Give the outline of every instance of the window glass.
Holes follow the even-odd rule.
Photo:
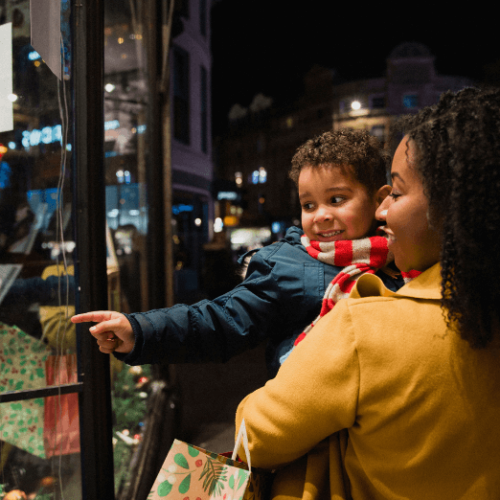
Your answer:
[[[416,94],[408,94],[403,96],[403,106],[408,109],[417,108],[419,104],[418,101],[418,95]]]
[[[105,89],[104,100],[105,122],[105,138],[106,219],[108,228],[108,268],[110,308],[124,312],[132,312],[147,308],[145,241],[148,229],[146,170],[146,144],[148,131],[146,121],[147,103],[146,55],[143,38],[143,9],[141,2],[123,2],[114,0],[106,3],[105,16]]]
[[[13,490],[24,492],[30,498],[53,500],[58,499],[73,499],[77,500],[82,498],[81,487],[80,441],[78,422],[78,397],[75,393],[70,395],[31,399],[8,403],[2,403],[3,411],[1,429],[0,492],[7,493]],[[5,419],[6,414],[9,418]]]
[[[173,131],[175,139],[185,144],[190,144],[190,124],[189,115],[190,111],[189,100],[189,53],[185,50],[175,45],[173,52]]]
[[[381,109],[385,108],[385,97],[383,96],[373,96],[371,99],[371,108],[374,109]]]
[[[370,131],[371,135],[372,135],[378,138],[382,143],[384,142],[386,137],[385,130],[385,126],[383,125],[376,125],[372,126]]]
[[[200,33],[204,36],[208,35],[207,34],[207,0],[200,0],[199,2],[199,6],[200,28]]]
[[[75,329],[68,319],[74,314],[75,288],[73,258],[75,247],[73,232],[71,176],[72,126],[70,53],[69,0],[51,0],[54,9],[42,8],[41,4],[24,0],[0,0],[0,57],[2,68],[0,79],[0,401],[0,491],[20,490],[28,496],[47,494],[47,498],[81,499],[79,410],[77,388],[77,366]],[[70,393],[63,393],[61,387],[69,385]]]
[[[205,67],[201,66],[201,93],[200,97],[201,101],[201,148],[202,152],[207,153],[208,151],[208,75],[207,71]]]
[[[108,0],[105,4],[105,24],[104,129],[107,239],[108,275],[108,308],[126,313],[149,309],[147,275],[148,270],[147,241],[149,227],[148,210],[148,191],[146,170],[151,163],[148,159],[148,144],[150,131],[147,126],[147,111],[149,103],[147,68],[146,35],[144,31],[145,3],[140,0],[125,2],[121,0]],[[113,422],[113,438],[115,491],[118,498],[127,490],[131,463],[141,437],[150,380],[149,366],[131,368],[110,356]]]
[[[203,257],[201,253],[202,246],[208,239],[207,224],[202,222],[208,220],[208,199],[183,191],[175,190],[173,194],[172,221],[174,248],[174,292],[176,302],[187,303],[193,303],[200,299],[199,292],[200,284],[199,279],[202,271]]]
[[[185,19],[189,19],[190,15],[190,4],[189,0],[176,0],[175,7],[180,16],[184,17]]]

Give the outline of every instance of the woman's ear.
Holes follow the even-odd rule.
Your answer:
[[[383,185],[375,194],[375,200],[378,208],[380,206],[387,196],[391,193],[392,189],[392,187],[388,185]]]

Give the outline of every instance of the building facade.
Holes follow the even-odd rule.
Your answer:
[[[414,113],[423,107],[437,103],[441,94],[448,90],[457,91],[473,83],[467,77],[440,75],[436,73],[434,57],[427,46],[414,42],[407,42],[396,47],[388,57],[385,77],[343,83],[334,87],[333,120],[333,129],[347,128],[367,130],[384,142],[390,133],[390,125],[397,116]]]
[[[447,90],[456,91],[472,83],[468,78],[456,76],[444,76],[436,73],[434,57],[426,46],[415,42],[399,44],[388,56],[386,74],[382,77],[355,81],[339,82],[333,71],[325,68],[315,67],[305,76],[303,95],[284,109],[273,107],[269,98],[266,106],[255,106],[256,98],[248,110],[236,105],[230,111],[228,132],[217,140],[217,170],[220,177],[236,182],[239,196],[244,202],[240,208],[226,202],[221,208],[223,213],[235,212],[240,214],[237,221],[229,221],[242,225],[267,225],[272,227],[273,223],[280,223],[280,230],[276,235],[282,234],[283,228],[298,221],[300,212],[296,188],[288,177],[292,157],[297,148],[305,141],[328,130],[336,130],[343,128],[367,130],[383,142],[387,139],[391,124],[395,118],[403,114],[415,112],[422,107],[436,103],[440,95]],[[258,173],[265,171],[267,175],[263,177]]]
[[[211,79],[211,70],[209,0],[184,0],[181,12],[184,29],[174,40],[170,55],[171,59],[172,163],[172,217],[174,244],[175,291],[179,298],[199,287],[203,260],[203,245],[211,239],[214,219],[211,185],[213,176],[211,128],[211,101],[210,97]]]

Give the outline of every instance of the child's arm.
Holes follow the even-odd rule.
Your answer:
[[[94,312],[85,313],[73,316],[70,320],[74,323],[94,322],[99,323],[89,329],[90,333],[97,339],[97,343],[100,351],[107,354],[111,354],[112,352],[127,353],[131,352],[134,346],[135,338],[131,325],[126,316],[120,313],[111,311],[92,311]]]
[[[74,322],[104,322],[97,325],[91,332],[98,340],[101,352],[113,353],[120,359],[131,365],[144,364],[198,362],[223,362],[235,355],[256,346],[276,330],[278,321],[283,322],[284,318],[280,313],[280,303],[283,295],[278,282],[272,274],[273,267],[269,263],[268,256],[275,253],[276,244],[271,250],[263,249],[253,256],[245,281],[229,292],[211,301],[205,300],[191,306],[179,304],[172,307],[124,315],[109,311],[95,311],[73,317]],[[124,343],[113,351],[109,332],[113,333]]]

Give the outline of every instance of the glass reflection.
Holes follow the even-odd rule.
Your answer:
[[[2,404],[0,431],[0,492],[6,493],[18,491],[19,498],[42,500],[66,499],[77,500],[82,498],[81,492],[80,453],[78,423],[78,403],[76,394],[62,395]]]
[[[70,65],[69,0],[52,0],[58,9],[30,9],[30,0],[0,0],[0,61],[3,67],[0,82],[0,103],[2,118],[11,112],[12,120],[0,120],[0,397],[7,395],[19,400],[0,403],[0,490],[8,498],[17,489],[21,498],[52,500],[62,498],[81,499],[80,462],[80,439],[78,397],[76,393],[26,399],[22,392],[73,383],[77,381],[75,328],[68,320],[74,312],[75,287],[73,261],[75,246],[72,228],[70,170],[72,137],[70,133],[72,114],[69,92],[71,70]],[[41,38],[30,38],[30,32],[45,33]]]
[[[127,313],[148,309],[147,263],[146,242],[148,231],[148,216],[146,170],[148,151],[149,132],[146,121],[149,102],[146,68],[147,60],[144,31],[145,4],[139,0],[108,0],[105,5],[105,62],[104,103],[105,119],[104,130],[106,195],[106,219],[108,230],[108,305],[110,309]],[[111,356],[112,384],[113,434],[115,492],[118,498],[126,496],[130,481],[130,465],[141,438],[151,376],[148,367],[128,367]]]

